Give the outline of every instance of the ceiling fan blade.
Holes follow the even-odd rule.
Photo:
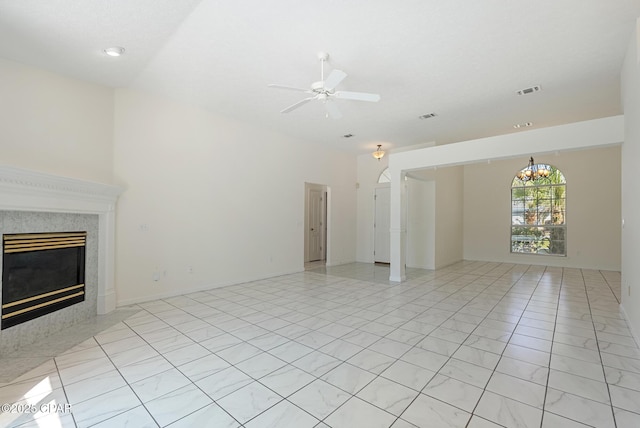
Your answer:
[[[280,113],[286,113],[290,112],[295,109],[296,109],[310,101],[314,99],[314,97],[310,97],[302,100],[282,110]]]
[[[272,88],[289,90],[301,92],[306,92],[311,93],[310,89],[306,89],[276,84],[268,84],[268,87]]]
[[[346,73],[340,70],[334,69],[329,75],[325,81],[324,84],[324,88],[327,90],[331,90],[335,88],[347,75]]]
[[[378,94],[358,92],[341,91],[337,91],[333,94],[336,98],[361,101],[376,102],[380,100],[380,95]]]
[[[324,102],[324,104],[325,108],[329,116],[333,119],[338,119],[342,117],[342,114],[340,110],[336,104],[332,101],[328,100]]]

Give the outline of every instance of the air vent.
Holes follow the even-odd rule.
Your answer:
[[[104,49],[104,52],[108,55],[112,57],[118,57],[123,55],[125,51],[124,47],[119,47],[115,46],[117,47],[111,47]]]
[[[534,124],[531,122],[524,122],[526,123],[512,125],[516,129],[528,127],[530,127]]]
[[[515,92],[519,95],[528,95],[537,92],[541,90],[541,86],[540,85],[536,85],[531,87],[522,89]]]
[[[354,136],[354,135],[349,133],[344,135],[343,134],[343,138],[350,138]]]
[[[437,115],[434,113],[428,113],[430,114],[425,114],[418,117],[419,119],[424,120],[422,119],[427,119],[435,117]]]

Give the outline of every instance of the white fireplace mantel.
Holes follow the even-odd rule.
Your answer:
[[[89,214],[97,214],[99,218],[98,257],[98,287],[97,314],[105,314],[116,308],[115,282],[115,205],[118,197],[124,189],[118,186],[103,184],[53,175],[7,166],[0,165],[0,211],[26,211]]]

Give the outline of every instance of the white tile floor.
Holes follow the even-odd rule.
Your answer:
[[[140,304],[141,311],[0,388],[0,403],[15,403],[0,415],[0,426],[41,427],[269,427],[398,428],[421,427],[525,427],[548,428],[597,427],[640,428],[640,352],[618,308],[620,274],[615,272],[479,262],[462,262],[438,271],[408,270],[409,281],[400,285],[388,284],[388,267],[357,264],[326,268]]]

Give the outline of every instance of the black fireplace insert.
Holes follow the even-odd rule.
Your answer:
[[[65,232],[57,233],[3,234],[2,297],[2,313],[1,328],[5,329],[83,301],[85,300],[85,264],[86,232]]]

